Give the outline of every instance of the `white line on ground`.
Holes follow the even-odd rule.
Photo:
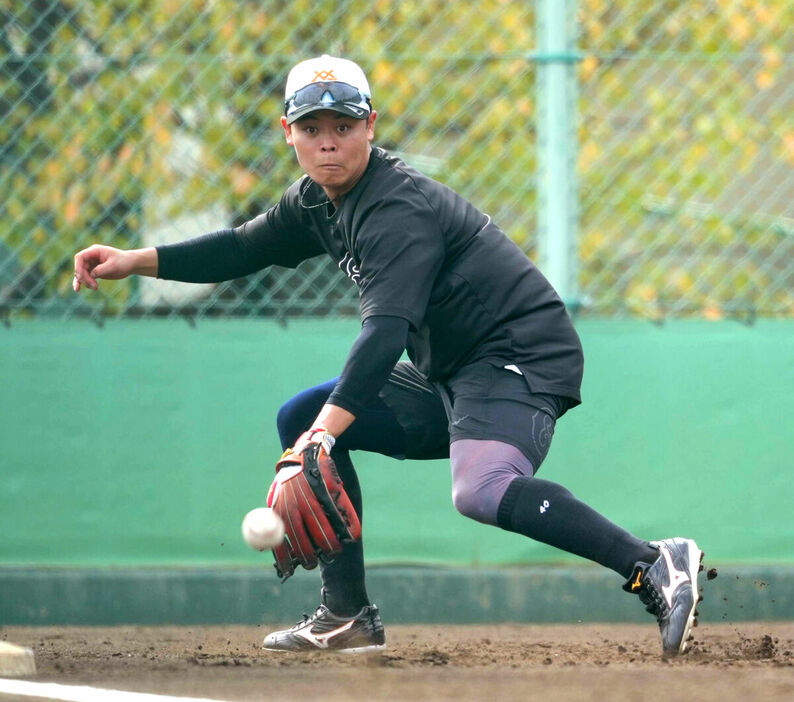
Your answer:
[[[206,698],[181,697],[95,688],[87,686],[64,685],[53,683],[44,683],[0,678],[0,695],[8,694],[58,700],[63,700],[69,702],[223,702]]]

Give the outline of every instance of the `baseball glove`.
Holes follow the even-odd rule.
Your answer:
[[[285,540],[273,550],[277,573],[283,580],[292,575],[298,564],[310,569],[316,568],[319,558],[327,562],[341,552],[344,543],[357,541],[361,536],[361,524],[326,447],[321,443],[310,443],[298,454],[293,449],[286,451],[276,465],[276,477],[269,491],[267,503],[283,520],[285,527]]]

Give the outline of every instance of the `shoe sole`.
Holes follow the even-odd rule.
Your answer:
[[[337,652],[354,655],[372,653],[386,649],[386,644],[382,644],[378,645],[374,645],[362,647],[345,649],[341,649]]]
[[[280,653],[297,653],[302,654],[325,653],[341,653],[354,655],[372,653],[387,649],[385,644],[367,646],[341,649],[323,648],[316,647],[311,649],[294,650],[281,648],[269,648],[263,645],[261,650]]]
[[[697,607],[702,598],[698,590],[698,575],[703,569],[702,561],[705,554],[698,547],[694,540],[689,539],[687,545],[689,556],[689,571],[690,585],[692,589],[693,604],[689,613],[681,641],[677,652],[673,652],[667,655],[679,655],[685,653],[688,648],[689,642],[694,638],[691,633],[692,628],[697,627]]]

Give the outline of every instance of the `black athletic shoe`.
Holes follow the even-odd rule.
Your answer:
[[[290,629],[271,633],[264,639],[263,649],[274,651],[290,651],[297,652],[322,650],[352,652],[366,652],[385,648],[385,634],[377,606],[373,605],[365,606],[355,617],[337,617],[324,605],[320,605],[311,617],[304,615],[304,619]]]
[[[697,626],[697,604],[702,599],[697,590],[698,584],[697,580],[703,555],[694,540],[677,537],[650,543],[659,549],[660,555],[653,564],[637,563],[631,578],[622,586],[625,591],[638,594],[647,611],[655,615],[658,621],[662,639],[663,655],[673,656],[686,652],[689,643],[691,629]]]

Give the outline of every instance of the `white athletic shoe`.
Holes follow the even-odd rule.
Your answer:
[[[353,617],[337,617],[324,604],[317,608],[312,616],[305,615],[302,621],[289,629],[271,633],[264,639],[263,649],[274,651],[289,651],[298,652],[322,650],[352,652],[366,652],[385,648],[385,634],[377,606],[373,605],[366,606]]]
[[[697,626],[697,604],[703,599],[698,590],[698,574],[703,568],[702,564],[703,554],[694,540],[677,537],[650,543],[659,549],[660,555],[653,564],[638,562],[629,580],[624,585],[622,589],[639,595],[647,610],[656,616],[662,638],[663,654],[668,657],[685,653],[691,638],[691,629]]]

